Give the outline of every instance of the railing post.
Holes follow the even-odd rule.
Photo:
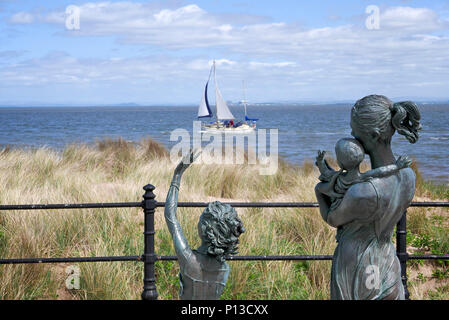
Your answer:
[[[406,217],[407,213],[406,210],[397,225],[396,230],[396,239],[397,255],[400,262],[401,270],[401,277],[404,288],[405,294],[405,299],[409,301],[409,293],[407,283],[407,274],[406,272],[408,256],[407,249],[407,245],[406,238],[407,234],[406,225]]]
[[[155,233],[154,224],[154,215],[156,207],[155,195],[153,192],[155,188],[153,185],[149,184],[144,187],[145,193],[143,196],[144,224],[144,253],[142,257],[144,264],[144,285],[142,295],[141,293],[142,300],[156,300],[158,296],[156,285],[155,271],[154,264],[157,259],[154,247],[154,237]]]

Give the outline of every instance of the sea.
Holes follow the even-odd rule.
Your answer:
[[[171,141],[170,137],[175,129],[184,129],[193,135],[193,121],[196,121],[197,106],[124,106],[122,107],[0,107],[0,148],[8,146],[12,148],[36,148],[45,146],[62,151],[66,145],[77,143],[93,143],[107,137],[113,138],[120,137],[129,141],[138,141],[145,137],[150,137],[162,143],[170,150],[179,140]],[[278,154],[289,162],[300,165],[315,158],[318,150],[326,150],[328,155],[334,156],[334,147],[337,140],[344,137],[350,137],[350,104],[318,105],[308,105],[265,104],[248,106],[248,113],[251,118],[258,118],[258,130],[265,128],[268,136],[271,129],[278,129]],[[420,171],[424,178],[439,184],[449,185],[449,104],[421,104],[420,108],[422,120],[422,130],[417,144],[410,144],[403,136],[395,134],[391,144],[395,155],[407,155],[417,162]],[[230,106],[231,111],[237,119],[244,119],[243,106]]]

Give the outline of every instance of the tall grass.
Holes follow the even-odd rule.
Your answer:
[[[176,164],[171,163],[166,148],[148,137],[137,143],[131,143],[119,138],[97,141],[96,145],[69,145],[61,152],[46,148],[31,150],[6,149],[0,152],[0,204],[27,204],[97,202],[134,202],[142,200],[143,186],[150,183],[156,186],[157,200],[164,201]],[[143,210],[137,209],[106,209],[11,211],[0,212],[0,258],[60,257],[119,255],[140,255],[143,251]],[[314,190],[319,175],[312,162],[307,162],[302,166],[293,166],[281,160],[276,174],[269,176],[259,176],[259,165],[192,165],[184,175],[180,191],[179,201],[278,201],[315,202]],[[66,269],[69,264],[0,265],[0,298],[5,299],[139,299],[142,288],[142,263],[136,262],[78,263],[81,271],[81,287],[78,291],[65,289]],[[335,247],[335,230],[323,222],[317,209],[253,209],[237,209],[247,230],[241,237],[240,255],[295,255],[332,254]],[[230,276],[223,299],[325,299],[329,298],[330,262],[317,261],[303,262],[254,262],[232,261]],[[158,291],[161,299],[177,299],[179,287],[177,276],[179,269],[176,262],[157,262],[156,269]],[[158,209],[156,215],[156,250],[158,255],[175,255],[172,241],[163,217],[163,209]],[[202,209],[180,208],[178,215],[187,238],[193,248],[199,245],[196,226]]]

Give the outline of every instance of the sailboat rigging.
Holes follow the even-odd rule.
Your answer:
[[[242,103],[244,107],[245,117],[245,121],[252,121],[254,122],[259,120],[257,119],[253,119],[248,117],[247,112],[247,105],[248,101],[246,99],[245,85],[244,80],[242,80],[243,94],[243,100],[240,102]]]
[[[256,130],[256,121],[259,119],[252,119],[247,117],[247,102],[244,96],[245,120],[234,123],[235,118],[228,107],[219,89],[216,78],[216,63],[214,61],[210,71],[208,80],[206,83],[204,91],[198,111],[198,118],[201,119],[213,117],[208,98],[208,90],[211,76],[213,71],[215,90],[216,117],[216,121],[208,124],[202,124],[202,132],[246,132]]]

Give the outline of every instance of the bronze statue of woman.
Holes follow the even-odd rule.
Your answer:
[[[181,178],[183,173],[198,156],[198,153],[191,152],[176,167],[169,191],[167,195],[164,216],[174,242],[174,246],[180,268],[179,278],[180,288],[180,298],[184,300],[218,300],[223,292],[229,275],[230,269],[225,260],[226,256],[237,253],[239,237],[245,230],[234,208],[227,204],[223,204],[217,201],[209,203],[201,215],[198,224],[198,232],[201,239],[201,246],[195,250],[191,249],[185,237],[177,217],[178,196]]]
[[[394,228],[413,199],[416,181],[415,173],[408,167],[388,176],[374,178],[368,181],[354,184],[346,192],[340,204],[336,207],[331,208],[331,198],[320,191],[319,183],[315,189],[316,196],[319,203],[321,216],[330,225],[337,228],[337,246],[334,253],[331,274],[331,299],[340,300],[351,300],[404,299],[404,289],[401,279],[400,265],[392,240],[392,236]],[[395,131],[406,137],[411,144],[418,140],[418,132],[421,128],[419,110],[413,102],[392,103],[387,97],[378,95],[371,95],[358,100],[351,110],[351,120],[352,136],[359,141],[370,158],[372,169],[394,164],[396,160],[391,149],[391,141]],[[330,182],[335,184],[335,178]]]

